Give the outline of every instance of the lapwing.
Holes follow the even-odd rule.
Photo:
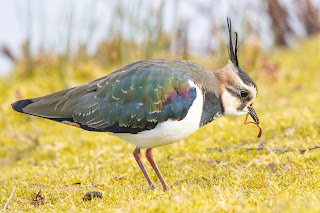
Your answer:
[[[26,114],[44,118],[65,124],[78,127],[88,131],[103,132],[109,133],[136,146],[133,155],[149,184],[151,188],[156,188],[142,162],[140,150],[146,148],[146,157],[157,175],[165,191],[169,188],[153,159],[152,148],[167,145],[185,138],[200,128],[224,115],[228,116],[251,115],[254,121],[247,122],[247,117],[245,123],[253,123],[260,127],[260,136],[262,131],[258,117],[252,105],[255,101],[257,96],[257,86],[250,76],[238,66],[238,36],[235,32],[235,47],[233,43],[231,21],[228,17],[227,22],[229,34],[229,43],[228,47],[230,59],[226,66],[216,71],[212,71],[196,63],[183,60],[155,59],[139,61],[126,66],[115,72],[86,84],[57,92],[45,96],[17,101],[11,105],[15,111]]]

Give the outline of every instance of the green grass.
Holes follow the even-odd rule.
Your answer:
[[[258,147],[262,145],[269,148],[279,148],[296,150],[309,148],[320,144],[319,82],[320,78],[320,37],[305,42],[290,50],[279,50],[271,59],[272,63],[279,63],[279,68],[275,78],[258,69],[260,73],[255,79],[259,89],[259,95],[254,105],[259,116],[264,130],[263,136],[259,139],[255,138],[259,130],[253,125],[243,125],[244,116],[236,118],[222,118],[204,127],[183,141],[154,150],[154,156],[170,188],[170,192],[162,192],[160,184],[150,165],[144,160],[148,171],[159,190],[148,190],[148,185],[132,155],[134,146],[103,133],[92,133],[46,120],[16,113],[10,108],[10,104],[22,96],[26,98],[43,95],[63,88],[58,76],[50,68],[29,79],[13,76],[2,78],[0,84],[0,205],[2,209],[15,185],[16,189],[6,211],[55,212],[63,211],[80,212],[90,211],[119,212],[255,212],[301,212],[320,211],[320,161],[318,148],[301,154],[297,151],[283,153],[267,151],[252,151],[237,149],[237,147]],[[84,76],[69,73],[68,86],[73,86],[93,80],[107,73],[92,65],[88,65]],[[83,201],[84,194],[90,191],[98,191],[103,193],[103,198],[90,201]],[[35,199],[35,194],[40,190],[45,202],[33,205],[30,200]],[[224,147],[223,151],[207,150],[211,147]],[[217,160],[217,166],[211,163]]]

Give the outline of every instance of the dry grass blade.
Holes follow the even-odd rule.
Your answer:
[[[37,194],[33,193],[35,194],[35,199],[28,200],[32,205],[37,206],[38,206],[46,202],[47,202],[50,197],[43,197],[41,194],[41,190],[39,190]]]
[[[16,186],[14,186],[8,199],[4,206],[3,211],[3,213],[5,213],[11,199],[14,193]]]

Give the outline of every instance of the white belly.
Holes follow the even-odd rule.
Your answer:
[[[190,108],[186,116],[183,120],[175,121],[170,119],[164,122],[157,125],[154,129],[140,132],[137,134],[121,133],[113,135],[119,138],[135,145],[140,148],[151,148],[166,145],[183,139],[187,137],[194,132],[199,129],[199,125],[201,117],[203,104],[203,95],[201,90],[191,81],[189,81],[189,85],[196,88],[196,98]]]

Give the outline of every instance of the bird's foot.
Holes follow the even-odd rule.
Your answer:
[[[149,185],[149,189],[154,190],[158,189],[153,185]]]
[[[166,192],[170,191],[170,189],[168,185],[166,184],[164,184],[163,187],[163,191]]]

